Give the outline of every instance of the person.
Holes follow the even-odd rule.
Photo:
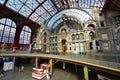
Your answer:
[[[50,73],[48,71],[46,76],[47,80],[50,80]]]

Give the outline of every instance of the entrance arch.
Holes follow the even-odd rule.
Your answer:
[[[67,41],[68,40],[64,39],[61,41],[62,45],[62,53],[65,53],[67,50]]]

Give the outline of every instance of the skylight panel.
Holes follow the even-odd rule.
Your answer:
[[[43,4],[43,7],[46,9],[48,9],[53,6],[48,2],[48,0]]]
[[[7,4],[6,5],[10,8],[11,8],[16,11],[18,11],[22,6],[23,5],[20,1],[16,0],[8,0]]]
[[[49,12],[52,16],[53,15],[58,11],[53,7],[52,6],[49,10]]]
[[[44,13],[46,11],[42,8],[44,7],[39,7],[35,12],[40,15]]]
[[[29,0],[24,4],[26,5],[33,10],[34,9],[38,6],[38,2],[37,2],[34,0]]]
[[[19,13],[27,17],[29,16],[29,14],[33,11],[28,8],[29,7],[24,6],[20,9],[20,12]]]
[[[31,20],[36,21],[39,17],[39,15],[35,13],[33,13],[30,18]]]
[[[40,24],[44,22],[45,20],[41,17],[39,17],[37,21],[38,24]]]
[[[42,15],[43,18],[47,20],[49,17],[50,19],[50,15],[48,13],[44,13],[46,14]]]

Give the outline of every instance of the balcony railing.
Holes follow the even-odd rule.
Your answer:
[[[103,66],[114,69],[118,70],[120,73],[120,51],[108,51],[100,52],[92,53],[94,52],[84,53],[75,54],[71,53],[54,53],[56,52],[52,53],[40,52],[33,52],[31,53],[27,51],[16,51],[15,55],[16,53],[17,55],[21,54],[19,55],[24,54],[31,54],[29,55],[33,54],[37,56],[38,54],[39,56],[44,55],[49,57],[60,58],[64,58],[65,60],[65,58],[70,60],[74,60],[78,61],[85,62],[92,64],[98,65],[99,66]],[[11,54],[14,52],[12,51],[2,51],[4,52],[0,52],[0,54],[8,54],[6,53]]]

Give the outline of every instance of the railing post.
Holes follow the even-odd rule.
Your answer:
[[[88,67],[86,66],[85,65],[83,69],[84,73],[84,78],[85,80],[89,80],[88,71]]]
[[[65,71],[65,62],[63,62],[63,68]]]

